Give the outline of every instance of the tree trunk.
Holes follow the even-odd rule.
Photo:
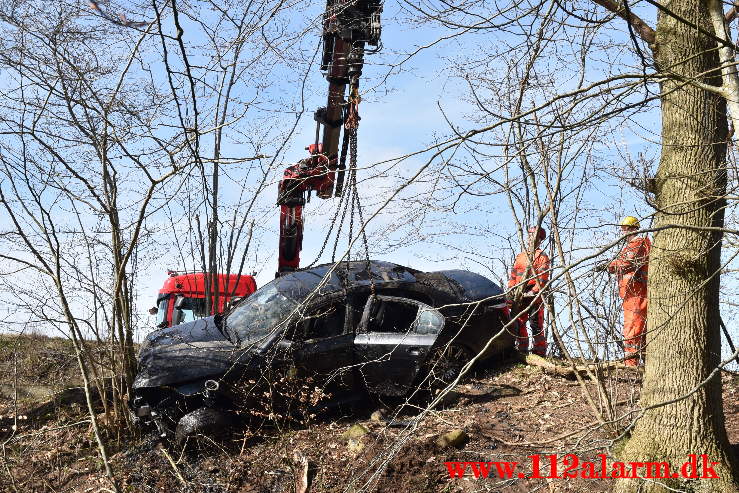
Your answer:
[[[676,18],[660,11],[658,16],[656,62],[665,75],[673,75],[661,86],[662,152],[656,179],[656,211],[654,228],[667,228],[655,232],[649,267],[647,349],[641,404],[644,409],[684,396],[700,385],[697,391],[677,402],[647,410],[637,424],[620,457],[624,461],[668,461],[672,472],[678,471],[690,454],[708,454],[720,479],[664,480],[618,480],[616,492],[649,491],[668,491],[660,482],[681,491],[736,493],[737,489],[737,464],[731,454],[724,424],[720,372],[700,387],[720,362],[719,281],[722,233],[704,229],[723,226],[726,182],[725,162],[727,132],[726,103],[719,95],[685,83],[690,79],[716,86],[721,84],[716,41]],[[666,4],[671,11],[710,33],[714,31],[705,2],[697,0],[674,0]]]

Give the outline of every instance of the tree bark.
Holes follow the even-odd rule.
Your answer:
[[[661,10],[658,15],[656,62],[668,78],[661,86],[662,138],[661,158],[656,178],[656,204],[654,244],[650,257],[648,294],[649,302],[646,363],[641,402],[644,412],[621,454],[623,461],[668,461],[672,472],[678,471],[690,454],[708,454],[720,479],[622,480],[617,481],[615,491],[620,493],[640,491],[670,491],[660,484],[683,491],[706,492],[736,492],[739,467],[731,455],[724,423],[720,374],[707,381],[707,377],[720,362],[719,283],[722,232],[709,229],[723,227],[726,179],[725,167],[727,131],[726,102],[719,94],[689,84],[690,80],[713,86],[722,85],[717,42]],[[671,11],[711,33],[714,29],[705,3],[698,0],[673,0],[667,4]],[[667,406],[660,404],[680,398]]]

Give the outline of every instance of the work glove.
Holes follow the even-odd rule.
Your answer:
[[[602,272],[607,270],[610,263],[610,262],[605,261],[607,262],[602,262],[598,264],[594,267],[594,271],[597,272]]]

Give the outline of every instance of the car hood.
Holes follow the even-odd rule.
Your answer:
[[[155,331],[148,335],[141,347],[138,358],[139,371],[133,384],[134,388],[154,387],[163,385],[176,386],[193,380],[211,377],[219,377],[236,370],[254,355],[247,349],[238,347],[225,338],[217,326],[215,316]]]

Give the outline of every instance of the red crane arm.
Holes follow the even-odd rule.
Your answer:
[[[378,46],[381,32],[380,15],[382,8],[382,0],[328,0],[323,20],[323,53],[321,69],[329,83],[326,106],[317,110],[314,115],[316,123],[316,142],[306,148],[310,156],[287,168],[278,186],[278,198],[277,203],[280,207],[280,235],[278,269],[277,276],[299,268],[303,232],[302,210],[312,190],[322,199],[340,195],[343,187],[343,163],[339,163],[338,154],[342,123],[346,132],[356,130],[359,120],[357,109],[359,101],[358,86],[364,62],[365,45]],[[350,88],[349,101],[344,100],[347,84]],[[319,135],[322,127],[322,138],[319,143]]]

